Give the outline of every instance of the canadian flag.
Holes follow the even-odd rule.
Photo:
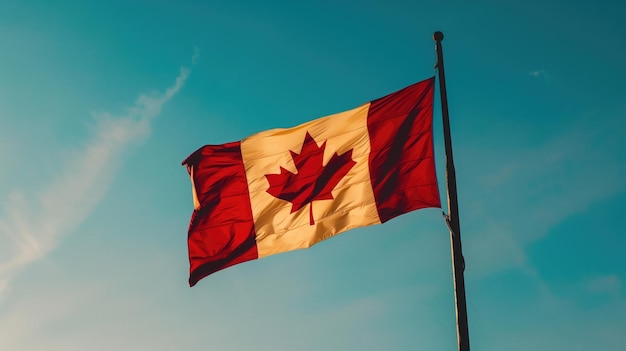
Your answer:
[[[432,117],[434,78],[430,78],[351,110],[314,120],[293,128],[268,130],[248,137],[239,142],[203,146],[183,161],[191,177],[194,207],[188,231],[188,244],[190,264],[190,287],[206,276],[229,266],[274,254],[308,247],[352,228],[383,223],[401,214],[423,208],[441,206],[435,170],[432,131]]]

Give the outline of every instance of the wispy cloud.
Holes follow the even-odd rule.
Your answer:
[[[616,297],[620,294],[622,287],[622,283],[621,279],[616,274],[610,275],[597,277],[587,282],[587,290],[593,293],[605,293]]]
[[[537,70],[533,70],[529,72],[529,76],[530,75],[534,77],[537,78],[541,76],[545,76],[546,74],[545,70],[543,69],[539,69]]]
[[[484,156],[484,163],[478,162],[471,171],[478,170],[470,176],[479,191],[467,204],[469,220],[465,228],[481,236],[479,241],[465,240],[464,245],[468,250],[468,256],[479,258],[472,265],[478,275],[482,276],[512,268],[517,268],[532,273],[533,269],[525,253],[526,246],[548,235],[555,226],[574,215],[583,213],[604,200],[618,195],[626,190],[626,185],[622,180],[626,173],[624,157],[618,150],[622,150],[624,143],[618,132],[623,129],[621,120],[613,118],[599,119],[564,128],[560,133],[534,147],[520,150],[501,148],[495,151],[481,149],[469,159],[478,160]],[[608,117],[621,113],[617,111]]]
[[[195,65],[200,56],[200,51],[198,47],[196,45],[194,48],[194,53],[192,57],[192,65]]]
[[[5,217],[0,219],[0,241],[3,245],[3,257],[0,263],[0,298],[4,296],[9,287],[10,280],[26,265],[42,258],[55,249],[63,237],[85,220],[106,193],[129,146],[149,135],[151,121],[160,114],[162,108],[183,86],[190,72],[188,68],[182,67],[175,83],[162,93],[146,95],[140,95],[133,105],[121,116],[104,113],[94,115],[96,122],[92,136],[82,147],[71,154],[59,176],[53,179],[43,191],[36,193],[20,190],[14,190],[5,202]]]

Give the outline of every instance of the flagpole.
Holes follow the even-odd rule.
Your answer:
[[[470,351],[466,303],[464,275],[465,264],[462,252],[460,225],[459,219],[455,169],[453,159],[446,87],[443,54],[441,43],[444,37],[442,32],[438,31],[433,34],[433,38],[436,42],[437,62],[436,66],[438,73],[441,100],[446,160],[446,182],[448,197],[448,215],[444,216],[450,230],[451,245],[455,299],[458,348],[459,351]]]

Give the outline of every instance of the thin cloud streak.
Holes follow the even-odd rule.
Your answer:
[[[63,237],[85,220],[105,195],[129,146],[149,136],[151,121],[158,116],[162,108],[183,86],[190,72],[188,68],[182,67],[174,84],[166,89],[163,94],[140,95],[134,104],[121,116],[114,116],[108,113],[95,114],[96,124],[92,138],[81,148],[75,151],[65,164],[60,176],[55,179],[41,192],[27,195],[22,191],[13,191],[5,204],[5,217],[0,219],[0,242],[14,250],[0,262],[0,298],[6,295],[12,278],[28,264],[43,258],[57,247]]]
[[[196,45],[194,48],[194,53],[192,57],[192,65],[195,65],[200,56],[200,51],[198,47]]]
[[[534,76],[532,77],[538,78],[540,76],[545,76],[546,73],[545,70],[541,69],[537,70],[534,70],[529,72],[529,75]]]
[[[471,179],[478,179],[477,187],[481,196],[468,200],[466,232],[480,233],[480,240],[467,240],[464,244],[469,257],[479,258],[472,262],[468,259],[473,268],[470,272],[477,277],[484,277],[510,269],[521,269],[533,276],[534,269],[525,252],[527,246],[545,237],[557,225],[570,217],[584,212],[603,201],[626,191],[626,186],[622,180],[626,174],[626,168],[623,155],[615,150],[622,150],[624,143],[616,133],[623,129],[621,121],[611,117],[620,115],[620,109],[604,119],[564,128],[561,134],[531,149],[519,150],[501,148],[491,154],[481,149],[477,151],[487,162],[473,166],[481,173],[467,175]],[[471,155],[470,159],[478,161],[478,156]]]

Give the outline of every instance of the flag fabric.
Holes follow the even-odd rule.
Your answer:
[[[422,208],[441,207],[435,169],[432,130],[434,76],[354,109],[308,122],[293,128],[268,130],[248,137],[239,142],[203,146],[183,161],[191,177],[194,207],[188,231],[188,243],[190,266],[190,286],[212,273],[236,264],[274,254],[308,247],[352,228],[382,223],[404,213]]]

